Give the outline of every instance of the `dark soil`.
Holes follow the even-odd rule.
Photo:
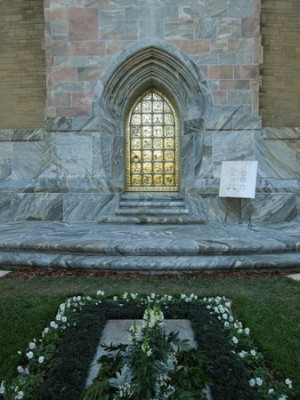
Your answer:
[[[147,280],[150,276],[152,280],[159,279],[168,279],[173,280],[197,278],[206,279],[222,278],[223,279],[230,278],[253,279],[272,279],[286,276],[286,273],[282,272],[262,272],[240,271],[206,272],[179,274],[174,273],[150,274],[127,273],[107,272],[100,272],[81,270],[76,269],[50,268],[26,267],[16,267],[8,274],[4,278],[20,278],[30,279],[38,277],[68,277],[79,276],[115,279],[117,280],[132,279]]]

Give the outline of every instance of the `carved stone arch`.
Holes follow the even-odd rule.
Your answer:
[[[106,177],[112,180],[119,188],[124,188],[124,150],[125,119],[130,107],[136,98],[148,89],[156,89],[165,94],[171,101],[177,112],[180,122],[180,137],[187,136],[191,133],[198,133],[204,130],[205,117],[212,106],[212,99],[211,92],[201,71],[193,61],[182,51],[168,42],[156,39],[150,39],[131,45],[114,59],[104,72],[98,82],[95,89],[92,107],[92,118],[85,128],[98,131],[105,136],[110,136],[111,147],[109,151],[106,145],[100,149],[101,157],[112,160],[110,168],[105,171]]]
[[[156,88],[167,94],[178,108],[184,121],[200,119],[204,120],[207,110],[213,105],[211,92],[201,71],[197,66],[183,51],[169,43],[158,39],[149,39],[130,46],[114,59],[104,72],[95,88],[92,107],[92,119],[97,120],[100,125],[109,119],[113,122],[123,118],[125,111],[136,97],[148,88]]]

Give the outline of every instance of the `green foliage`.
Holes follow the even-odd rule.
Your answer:
[[[99,374],[83,396],[83,400],[107,399],[112,400],[120,399],[149,400],[153,399],[160,400],[199,400],[205,398],[203,390],[209,381],[205,372],[204,356],[199,350],[191,349],[187,340],[180,340],[178,332],[166,333],[162,327],[163,321],[163,314],[156,303],[152,309],[148,306],[144,314],[142,330],[136,323],[130,328],[131,336],[131,343],[125,347],[121,345],[117,346],[103,346],[108,354],[101,357],[99,361],[101,365]]]

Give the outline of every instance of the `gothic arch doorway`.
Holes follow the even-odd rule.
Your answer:
[[[173,192],[179,190],[179,119],[175,109],[167,97],[162,93],[156,89],[150,89],[140,95],[131,107],[128,115],[126,127],[126,190],[130,192]]]

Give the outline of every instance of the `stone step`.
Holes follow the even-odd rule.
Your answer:
[[[138,192],[138,193],[133,192],[131,193],[122,193],[120,197],[120,200],[129,200],[150,201],[154,200],[165,201],[173,201],[184,200],[184,196],[180,193],[175,192],[167,193],[163,193],[159,192],[159,193],[152,192],[146,193],[142,193]]]
[[[73,268],[83,270],[105,272],[131,273],[148,274],[157,274],[164,273],[175,274],[182,273],[211,272],[231,270],[236,271],[257,271],[261,272],[278,271],[299,271],[299,253],[292,252],[277,254],[250,254],[246,256],[240,255],[224,255],[174,256],[170,255],[162,256],[149,256],[101,255],[93,255],[86,253],[57,253],[53,249],[46,252],[17,250],[17,252],[7,251],[0,251],[0,264],[8,266],[35,266],[47,268],[50,267]]]
[[[143,215],[153,216],[162,215],[185,215],[190,214],[188,210],[184,208],[164,208],[140,207],[138,208],[121,208],[116,210],[115,213],[117,215],[122,215],[126,216],[127,215],[133,216],[138,215],[136,216]]]
[[[192,224],[196,225],[205,223],[206,220],[186,215],[178,216],[174,215],[164,216],[149,216],[145,215],[137,216],[138,215],[132,216],[127,216],[117,215],[119,216],[105,217],[99,218],[98,223],[103,224],[122,224],[120,225],[129,224],[137,224],[170,225],[187,225]]]
[[[172,200],[174,201],[163,200],[121,200],[119,204],[120,208],[123,207],[185,207],[185,202],[181,200]]]

